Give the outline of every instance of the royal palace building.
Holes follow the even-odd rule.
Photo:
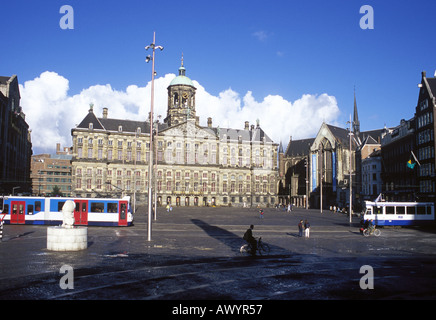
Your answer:
[[[153,150],[150,150],[150,119],[143,121],[112,119],[108,116],[108,108],[104,108],[102,117],[97,117],[91,105],[88,113],[77,127],[72,130],[73,152],[72,166],[73,176],[73,194],[84,197],[132,195],[137,203],[148,203],[149,164],[150,152],[153,152],[153,176],[152,185],[158,205],[195,206],[221,205],[242,206],[268,206],[277,204],[278,177],[277,146],[264,132],[257,121],[256,125],[251,125],[246,121],[242,129],[221,128],[212,126],[212,117],[207,118],[207,127],[199,126],[199,118],[196,114],[196,89],[191,79],[185,75],[186,71],[182,61],[178,76],[173,79],[168,88],[168,104],[167,115],[163,122],[157,122],[154,126]]]

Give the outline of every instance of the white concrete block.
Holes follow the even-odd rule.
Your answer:
[[[87,227],[66,228],[60,227],[47,227],[47,249],[54,251],[74,251],[83,250],[87,248]]]

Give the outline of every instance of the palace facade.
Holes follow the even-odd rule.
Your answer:
[[[154,150],[150,150],[150,119],[143,121],[112,119],[108,117],[108,109],[104,107],[102,117],[96,117],[92,104],[88,113],[77,127],[72,130],[73,154],[72,164],[73,180],[73,195],[82,197],[130,195],[140,203],[148,203],[148,181],[150,152],[153,152],[153,187],[158,205],[197,206],[220,205],[243,206],[268,206],[277,204],[278,178],[277,146],[260,127],[259,121],[254,125],[246,121],[242,129],[221,128],[212,126],[212,117],[208,118],[207,127],[199,126],[199,118],[196,114],[196,89],[191,79],[186,76],[186,70],[182,62],[178,75],[168,86],[168,102],[167,115],[162,123],[157,121],[154,127]]]

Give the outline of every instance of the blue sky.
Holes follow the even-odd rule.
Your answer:
[[[153,31],[156,31],[156,42],[166,48],[156,56],[156,69],[159,77],[177,73],[182,52],[189,77],[201,84],[210,96],[219,98],[230,89],[240,101],[248,96],[261,105],[267,96],[276,96],[293,103],[305,95],[319,96],[325,94],[335,98],[339,110],[332,118],[323,119],[344,128],[353,110],[353,94],[355,89],[362,131],[398,125],[400,120],[413,117],[418,95],[417,85],[421,79],[421,71],[426,70],[428,76],[433,76],[436,69],[434,30],[435,0],[403,1],[335,0],[327,1],[315,0],[299,1],[281,0],[261,1],[255,0],[187,1],[86,1],[82,0],[38,1],[15,0],[2,3],[0,17],[3,27],[3,43],[0,55],[0,76],[17,74],[20,84],[37,79],[47,70],[67,79],[68,87],[62,99],[78,97],[82,91],[97,85],[110,85],[111,90],[125,92],[128,86],[146,87],[151,78],[151,64],[144,63],[147,53],[144,48],[152,41]],[[58,23],[63,16],[58,9],[66,3],[74,8],[74,30],[62,30]],[[363,16],[358,10],[364,5],[370,5],[374,10],[374,30],[363,30],[358,23]],[[32,115],[33,111],[27,112],[34,100],[23,89],[21,102],[27,116]],[[316,135],[317,131],[300,132],[290,126],[288,135],[300,138]],[[262,117],[275,117],[266,109],[258,115],[262,123]],[[277,116],[276,122],[284,122],[293,116],[291,111],[285,118]],[[34,130],[41,124],[27,118]],[[248,108],[250,104],[241,102],[240,108]],[[283,134],[274,140],[286,140]],[[87,114],[82,112],[78,118],[82,118]]]

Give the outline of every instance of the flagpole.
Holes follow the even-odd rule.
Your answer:
[[[352,130],[352,126],[351,115],[350,113],[350,118],[349,125],[350,123],[349,134],[349,154],[350,152],[349,159],[349,206],[349,222],[351,225],[352,221],[352,134],[353,136]]]
[[[412,150],[411,153],[416,162],[416,164],[417,162],[419,166],[421,166],[418,160]]]

